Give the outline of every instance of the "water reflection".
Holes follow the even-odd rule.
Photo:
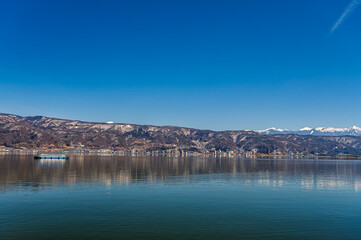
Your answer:
[[[64,164],[66,160],[62,159],[39,159],[35,160],[37,163],[39,167],[63,167]]]
[[[100,183],[108,186],[120,184],[141,183],[152,183],[156,182],[169,183],[204,181],[240,181],[247,184],[254,184],[275,187],[284,187],[291,184],[303,189],[325,189],[329,190],[342,189],[351,189],[355,191],[361,190],[361,162],[356,160],[311,160],[237,159],[191,158],[163,157],[149,157],[97,156],[79,155],[71,156],[70,160],[33,160],[33,156],[19,155],[1,155],[0,160],[0,185],[3,190],[8,190],[18,187],[30,186],[34,189],[40,189],[45,186],[56,186],[64,184],[81,183]]]

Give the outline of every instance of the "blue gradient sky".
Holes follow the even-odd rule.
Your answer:
[[[70,1],[0,1],[0,112],[28,115],[41,115],[89,121],[108,121],[160,125],[175,125],[217,130],[230,129],[260,129],[273,126],[283,128],[296,129],[302,127],[361,125],[361,6],[348,16],[331,35],[330,30],[350,2],[322,0],[315,1],[261,0],[226,1]]]

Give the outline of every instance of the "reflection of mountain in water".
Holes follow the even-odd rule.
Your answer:
[[[278,187],[288,184],[298,184],[301,188],[310,189],[316,188],[320,189],[351,188],[356,190],[361,189],[361,162],[352,160],[346,161],[324,160],[302,160],[242,159],[238,160],[233,159],[157,157],[95,156],[86,156],[82,155],[72,156],[70,160],[59,162],[41,162],[33,160],[32,156],[16,155],[2,155],[0,159],[0,184],[4,190],[18,186],[29,186],[37,188],[73,183],[99,182],[107,185],[122,184],[128,184],[136,182],[149,183],[161,181],[165,183],[172,182],[210,181],[215,180],[220,181],[236,180],[251,184],[259,184]]]

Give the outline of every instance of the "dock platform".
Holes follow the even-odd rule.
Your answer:
[[[36,155],[35,154],[34,159],[58,159],[67,160],[68,158],[63,151],[38,151]]]

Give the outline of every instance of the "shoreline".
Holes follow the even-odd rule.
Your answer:
[[[165,151],[166,150],[152,151],[134,151],[134,149],[123,151],[114,150],[108,149],[77,149],[73,150],[65,149],[24,149],[4,148],[0,148],[0,154],[14,154],[35,155],[39,151],[62,151],[69,155],[84,155],[107,156],[131,156],[135,157],[140,156],[153,156],[176,157],[194,157],[227,158],[235,158],[233,159],[242,158],[257,158],[282,159],[286,158],[303,159],[307,158],[316,159],[361,159],[361,155],[348,155],[344,154],[340,155],[313,154],[273,154],[251,153],[246,153],[216,152],[209,152],[203,153],[199,152]]]

